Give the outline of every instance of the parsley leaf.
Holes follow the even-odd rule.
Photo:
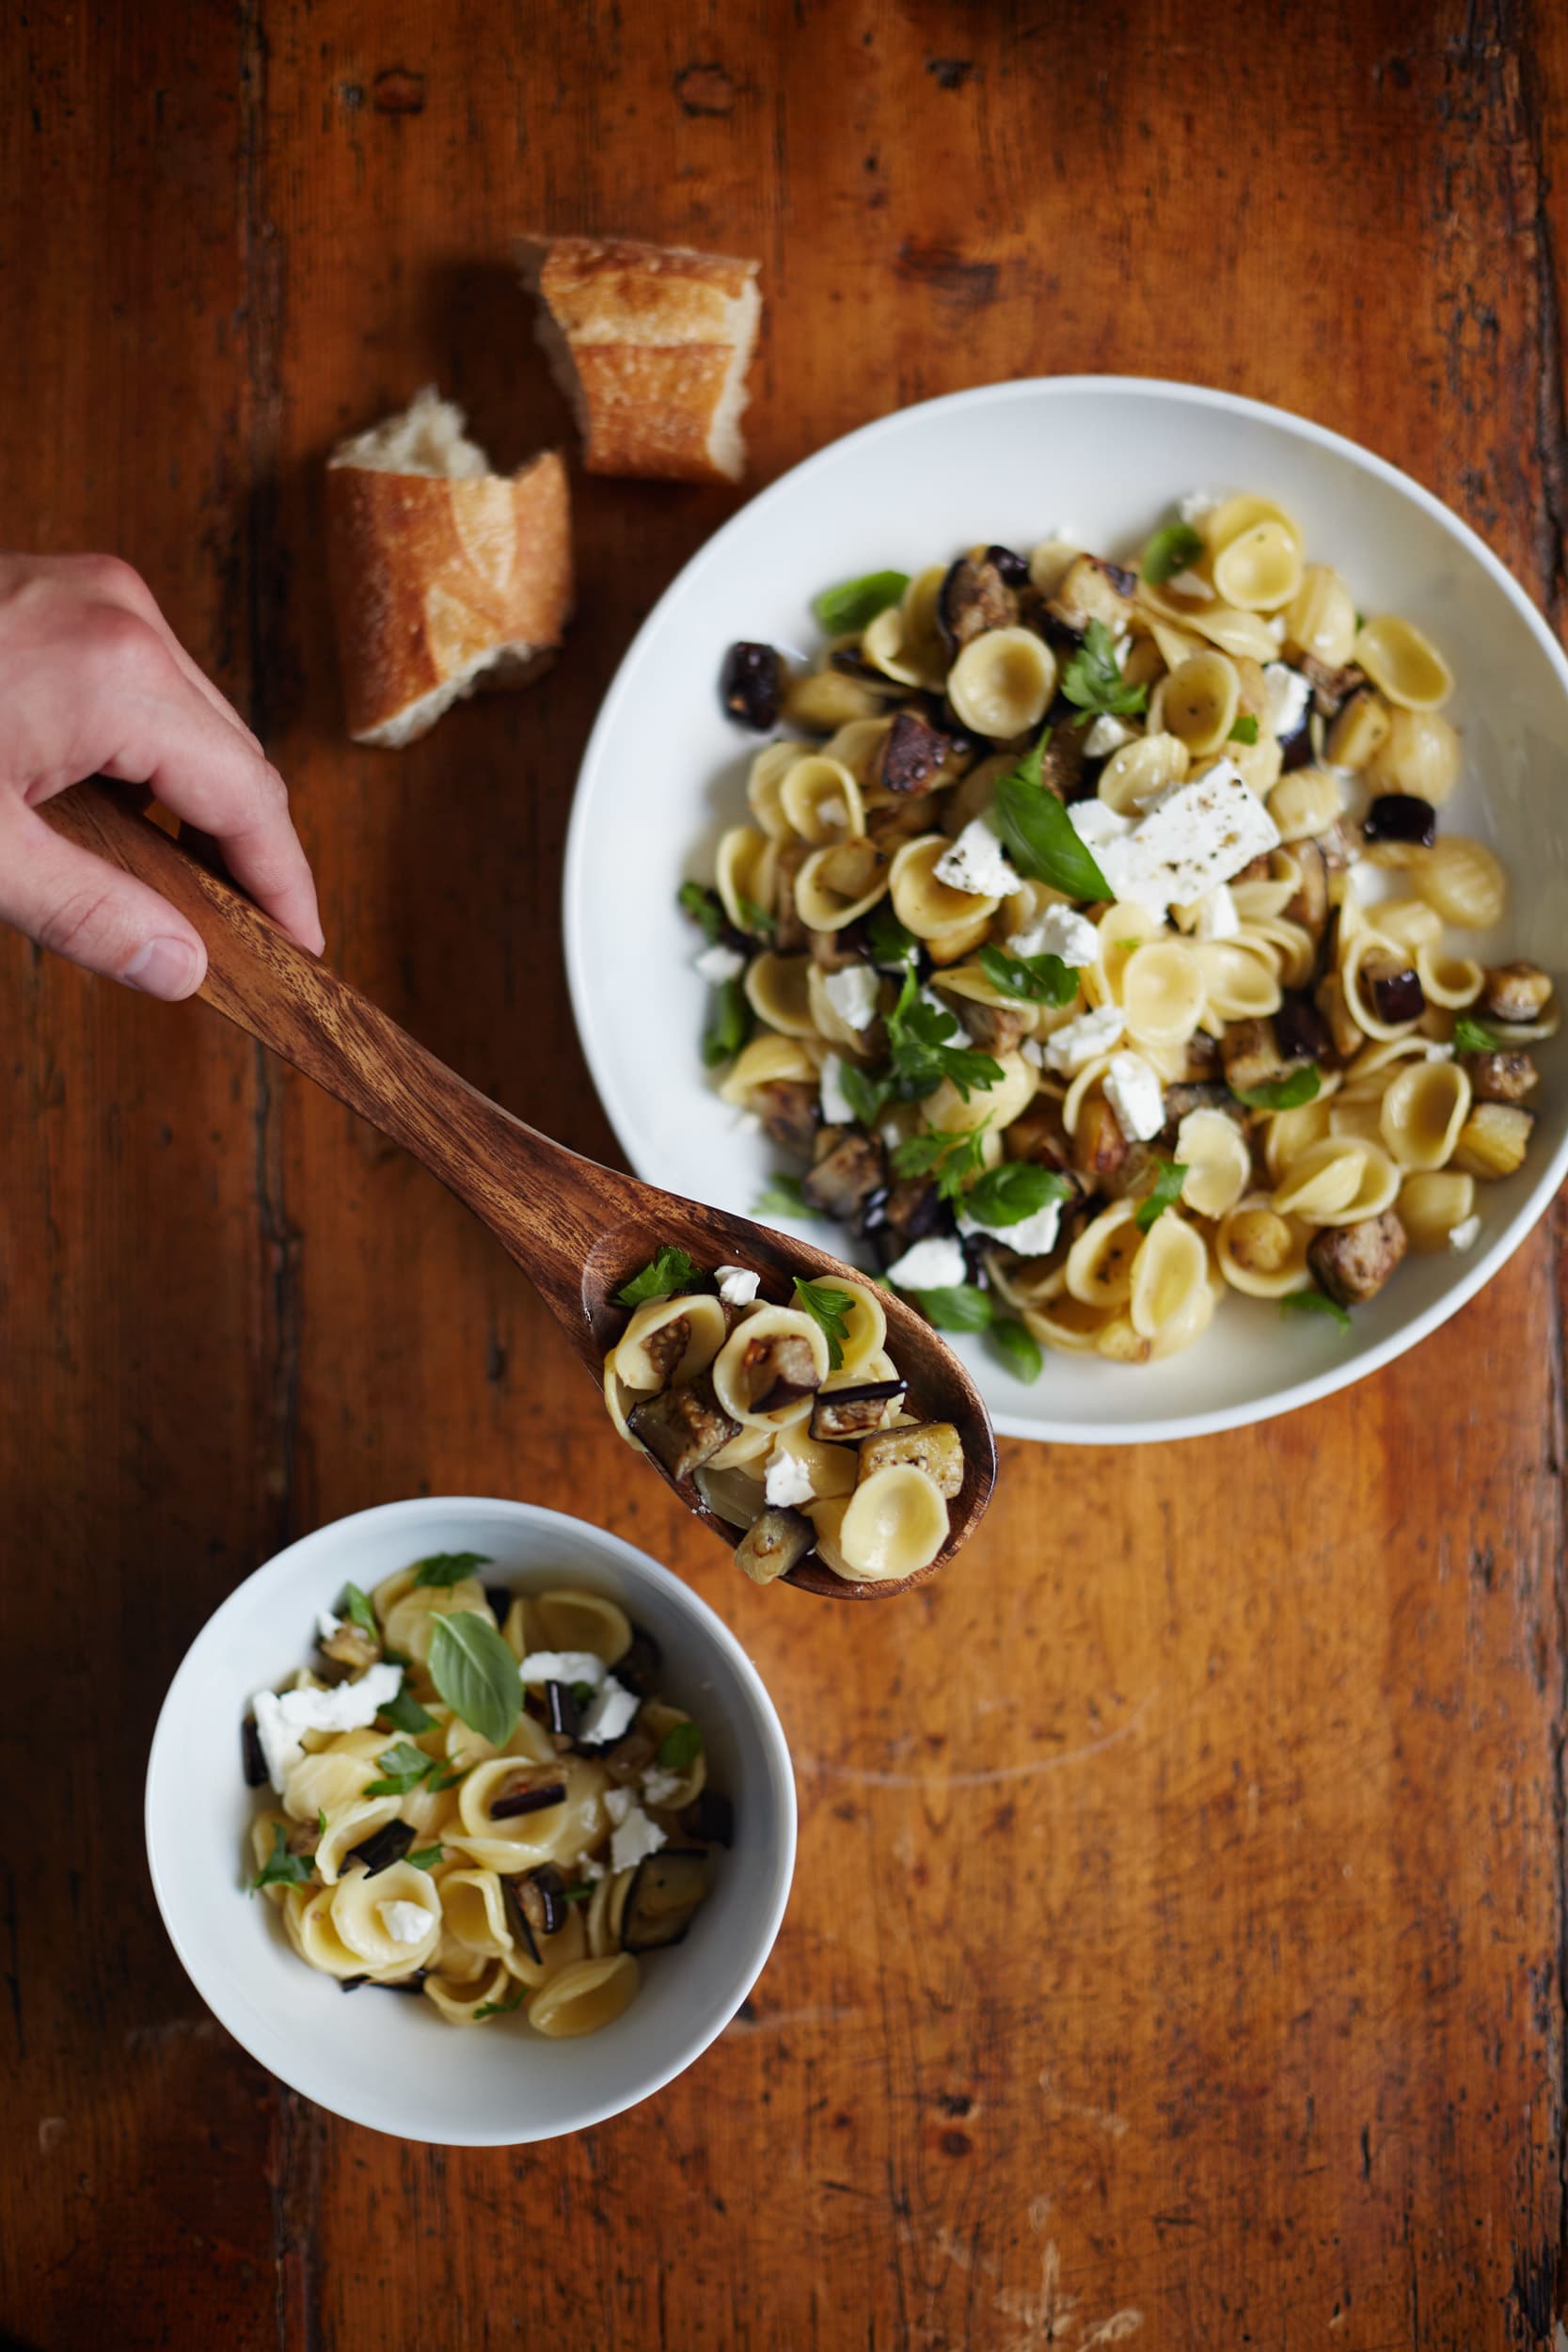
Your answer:
[[[892,1091],[893,1082],[890,1076],[877,1077],[844,1058],[839,1072],[839,1085],[855,1119],[867,1128],[872,1127]]]
[[[1468,1015],[1461,1015],[1454,1024],[1453,1044],[1461,1052],[1493,1052],[1504,1049],[1505,1041],[1489,1025]]]
[[[394,1699],[378,1710],[378,1715],[395,1729],[412,1735],[418,1735],[435,1726],[436,1719],[409,1692],[406,1677]]]
[[[694,881],[689,881],[682,884],[677,894],[677,902],[683,913],[699,926],[706,943],[711,946],[719,942],[724,924],[723,909],[716,892]]]
[[[685,1771],[703,1751],[704,1741],[701,1728],[694,1721],[683,1720],[671,1725],[662,1738],[657,1752],[657,1764],[665,1771]]]
[[[1151,585],[1159,585],[1189,567],[1202,555],[1205,544],[1202,535],[1191,525],[1183,521],[1176,521],[1155,532],[1145,548],[1141,568],[1143,580]]]
[[[1061,1174],[1027,1161],[1005,1162],[981,1176],[968,1194],[963,1206],[973,1220],[991,1230],[1004,1230],[1030,1218],[1052,1202],[1071,1200],[1074,1188]]]
[[[993,1322],[994,1305],[990,1293],[968,1284],[912,1291],[907,1294],[936,1328],[964,1332],[985,1330]]]
[[[327,1818],[323,1807],[318,1805],[317,1816],[318,1840],[327,1834]]]
[[[1037,1379],[1043,1369],[1044,1360],[1043,1352],[1035,1338],[1022,1323],[1008,1318],[997,1318],[990,1325],[989,1339],[991,1346],[1017,1378],[1029,1383]]]
[[[979,949],[978,961],[983,975],[999,993],[1030,1002],[1061,1009],[1072,1003],[1079,991],[1079,973],[1056,955],[1015,956],[990,945]]]
[[[1275,1111],[1297,1107],[1316,1099],[1321,1089],[1320,1073],[1315,1065],[1306,1064],[1284,1078],[1249,1089],[1231,1088],[1232,1095],[1250,1108]]]
[[[843,1363],[843,1342],[847,1332],[847,1317],[854,1305],[850,1294],[830,1284],[818,1284],[798,1279],[795,1283],[793,1302],[796,1308],[811,1316],[824,1333],[828,1343],[830,1368],[837,1370]]]
[[[981,1167],[983,1140],[989,1121],[961,1135],[928,1129],[901,1142],[891,1154],[894,1172],[900,1177],[915,1177],[934,1171],[939,1198],[953,1200],[962,1192],[968,1178]]]
[[[1043,755],[1051,731],[1048,725],[1016,770],[999,780],[993,812],[1002,841],[1019,873],[1047,882],[1070,898],[1084,901],[1108,899],[1114,896],[1090,850],[1075,833],[1063,803],[1041,783]]]
[[[702,1057],[705,1066],[712,1069],[732,1058],[748,1040],[752,1025],[752,1010],[740,981],[733,977],[719,982],[713,991],[710,1015],[702,1038]]]
[[[449,1588],[479,1567],[493,1564],[490,1556],[469,1551],[432,1555],[417,1564],[413,1581],[416,1587]]]
[[[250,1883],[250,1891],[255,1892],[272,1884],[300,1885],[308,1883],[314,1871],[313,1856],[293,1854],[288,1851],[283,1825],[275,1822],[273,1828],[273,1851]]]
[[[771,1177],[768,1184],[754,1200],[752,1208],[752,1216],[764,1216],[784,1215],[798,1216],[808,1213],[803,1195],[802,1179],[792,1174],[781,1173]]]
[[[344,1586],[341,1612],[353,1625],[373,1641],[380,1642],[380,1630],[371,1603],[366,1594],[356,1583],[350,1582]]]
[[[444,1860],[444,1849],[442,1844],[438,1841],[431,1846],[409,1852],[404,1858],[410,1866],[422,1870],[431,1870]]]
[[[623,1286],[616,1295],[621,1303],[630,1307],[672,1295],[688,1286],[696,1277],[697,1269],[689,1255],[677,1246],[660,1246],[654,1260]]]
[[[879,613],[901,598],[910,583],[908,576],[894,570],[874,572],[821,592],[813,602],[813,612],[824,630],[833,636],[863,630]]]
[[[961,1032],[955,1015],[923,996],[913,970],[908,973],[896,1005],[887,1017],[889,1045],[898,1095],[909,1101],[928,1095],[946,1078],[966,1102],[974,1090],[987,1090],[1001,1081],[1005,1073],[994,1058],[967,1046],[955,1046],[948,1041]]]
[[[563,1889],[564,1899],[571,1903],[582,1903],[591,1901],[594,1891],[592,1883],[570,1886]]]
[[[1258,718],[1249,714],[1244,714],[1238,717],[1229,731],[1227,739],[1249,745],[1256,745],[1259,740],[1259,731]]]
[[[1147,1234],[1160,1216],[1167,1209],[1175,1206],[1180,1200],[1183,1182],[1188,1170],[1186,1166],[1175,1161],[1156,1158],[1157,1174],[1152,1191],[1140,1202],[1133,1215],[1139,1231]]]
[[[520,1983],[512,1996],[500,2002],[487,2001],[479,2005],[473,2012],[475,2022],[482,2021],[493,2016],[509,2013],[516,2010],[524,1998],[528,1988]]]
[[[427,1756],[410,1741],[398,1741],[376,1756],[382,1776],[367,1784],[363,1792],[367,1797],[405,1796],[436,1772],[441,1759]]]
[[[749,933],[770,936],[777,930],[776,917],[749,898],[737,896],[736,906],[741,921],[741,928]]]
[[[895,914],[889,900],[883,898],[873,912],[867,921],[867,937],[873,961],[879,969],[892,970],[913,966],[918,957],[919,942]]]
[[[1348,1331],[1352,1327],[1352,1317],[1344,1307],[1323,1292],[1315,1289],[1307,1289],[1285,1295],[1280,1302],[1281,1314],[1307,1312],[1327,1315]]]
[[[1117,661],[1114,642],[1106,625],[1099,619],[1088,620],[1081,648],[1067,664],[1060,689],[1066,699],[1081,708],[1112,715],[1128,715],[1143,711],[1147,705],[1148,690],[1144,685],[1131,686],[1125,681]]]

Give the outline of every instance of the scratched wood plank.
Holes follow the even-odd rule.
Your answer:
[[[79,1318],[103,1289],[192,1424],[181,1508],[234,1534],[196,1569],[187,1631],[251,1543],[412,1487],[518,1493],[594,1513],[689,1574],[761,1658],[796,1743],[803,1804],[800,1878],[784,1936],[753,2002],[686,2081],[577,2146],[476,2155],[402,2150],[273,2093],[278,2342],[295,2347],[398,2342],[413,2308],[487,2345],[537,2337],[690,2348],[1181,2345],[1517,2347],[1550,2342],[1561,2223],[1560,1310],[1545,1235],[1450,1327],[1376,1382],[1270,1430],[1138,1455],[1006,1449],[1006,1481],[969,1570],[895,1613],[834,1620],[831,1683],[816,1607],[750,1591],[626,1464],[530,1295],[451,1203],[341,1113],[273,1073],[253,1184],[255,1099],[218,1120],[202,1182],[228,1186],[242,1231],[203,1288],[269,1266],[266,1299],[204,1335],[199,1384],[165,1261],[128,1269],[84,1136],[64,1141],[84,1229],[67,1283]],[[751,428],[759,478],[899,402],[1010,373],[1095,367],[1199,376],[1310,412],[1404,464],[1460,507],[1541,594],[1560,596],[1562,424],[1545,128],[1565,59],[1521,9],[1370,8],[1260,28],[1234,1],[1068,15],[930,0],[515,14],[260,0],[241,20],[246,75],[228,171],[247,277],[233,501],[255,494],[231,608],[322,877],[328,934],[344,968],[479,1083],[588,1150],[608,1142],[569,1030],[554,910],[571,777],[596,700],[641,612],[733,501],[712,494],[580,483],[581,619],[568,657],[534,695],[465,708],[399,760],[341,745],[321,578],[317,469],[330,441],[438,376],[503,465],[565,429],[504,261],[515,227],[619,228],[760,252],[770,304]],[[163,1017],[78,991],[76,1021],[114,1025],[114,1061],[64,1036],[80,1120],[130,1119],[162,1069]],[[117,2287],[103,2251],[135,2204],[103,2189],[70,2219],[124,2341],[159,2341],[146,2282],[182,2242],[177,2197]],[[64,352],[103,282],[151,304],[159,351],[197,333],[103,226],[65,294],[28,297]],[[162,505],[133,490],[137,433],[126,430],[110,516],[161,533],[175,579],[193,582],[191,485]],[[117,1435],[76,1505],[93,1534],[117,1525],[138,1452]],[[81,2303],[16,2304],[41,2344],[73,2343]],[[8,1306],[38,1341],[53,1306],[9,1266]],[[168,2088],[168,2134],[196,2131],[203,2083]],[[104,2097],[133,2109],[147,2075],[118,2054]],[[233,48],[203,57],[209,104],[230,103]],[[198,1180],[126,1145],[160,1198]],[[125,1395],[117,1359],[95,1375],[100,1427]],[[214,2334],[230,2308],[203,2279],[187,2288]],[[85,1375],[65,1369],[51,1397],[79,1414]],[[43,1124],[24,1103],[11,1123],[36,1158]],[[192,1014],[182,1050],[223,1061]]]

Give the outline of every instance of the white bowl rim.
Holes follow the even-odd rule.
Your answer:
[[[300,1537],[254,1569],[206,1619],[186,1651],[164,1698],[150,1745],[144,1791],[144,1828],[150,1874],[163,1926],[193,1986],[221,2025],[268,2072],[323,2110],[391,2137],[420,2142],[425,2135],[393,2128],[381,2117],[325,2099],[300,2074],[252,2048],[244,2010],[198,1973],[170,1915],[168,1890],[176,1873],[162,1851],[154,1823],[155,1783],[162,1772],[176,1769],[171,1732],[182,1686],[198,1668],[198,1652],[227,1617],[239,1613],[256,1582],[318,1549],[325,1553],[343,1530],[392,1525],[413,1527],[468,1510],[496,1515],[541,1534],[555,1528],[585,1529],[623,1564],[648,1575],[692,1615],[730,1663],[752,1701],[779,1797],[780,1867],[757,1941],[755,1967],[726,2008],[677,2048],[669,2064],[650,2075],[632,2100],[601,2101],[555,2132],[522,2136],[508,2131],[476,2132],[470,2137],[426,2142],[445,2146],[526,2146],[591,2129],[644,2103],[694,2063],[718,2039],[752,1990],[772,1951],[791,1893],[797,1851],[798,1807],[791,1751],[771,1696],[741,1642],[718,1613],[674,1572],[618,1534],[570,1514],[513,1499],[422,1495],[392,1501],[338,1518]]]
[[[1093,373],[1021,378],[959,389],[876,418],[811,453],[748,501],[683,566],[647,614],[610,683],[582,756],[568,830],[562,881],[562,927],[569,992],[584,1056],[605,1111],[619,1142],[629,1130],[600,1040],[598,1000],[590,984],[582,913],[591,873],[590,785],[625,703],[632,693],[664,612],[689,580],[721,558],[728,544],[760,511],[787,498],[814,470],[872,437],[889,437],[937,412],[970,412],[1019,399],[1107,393],[1185,403],[1269,423],[1329,452],[1402,493],[1456,539],[1498,586],[1531,632],[1568,698],[1568,657],[1527,593],[1472,527],[1403,470],[1337,432],[1282,407],[1218,389],[1161,377]],[[990,1416],[998,1435],[1041,1442],[1081,1446],[1168,1443],[1252,1425],[1319,1401],[1370,1375],[1418,1343],[1463,1308],[1507,1262],[1544,1215],[1568,1171],[1567,1135],[1517,1209],[1437,1300],[1392,1334],[1340,1364],[1251,1401],[1148,1422],[1047,1425],[999,1410]],[[660,1182],[657,1168],[633,1164],[644,1181]]]

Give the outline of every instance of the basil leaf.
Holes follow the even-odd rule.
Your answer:
[[[428,1668],[438,1694],[468,1726],[498,1749],[506,1743],[521,1711],[521,1686],[516,1658],[494,1627],[471,1611],[439,1615],[434,1620]]]
[[[992,946],[983,946],[977,957],[982,973],[999,993],[1061,1009],[1076,998],[1080,983],[1077,970],[1053,954],[1026,957],[1011,955]]]
[[[404,1683],[392,1701],[378,1710],[378,1718],[387,1722],[395,1729],[414,1736],[434,1727],[436,1720],[412,1695],[408,1689],[405,1676]]]
[[[764,1216],[784,1215],[800,1216],[809,1213],[803,1195],[802,1181],[800,1177],[781,1172],[771,1178],[768,1184],[753,1200],[752,1212],[753,1216]]]
[[[895,970],[915,965],[919,951],[919,942],[895,914],[889,900],[883,898],[867,920],[867,938],[873,961],[879,969]]]
[[[409,1852],[404,1858],[410,1866],[422,1870],[431,1870],[444,1860],[444,1847],[439,1841],[431,1846]]]
[[[1297,1313],[1307,1312],[1327,1315],[1348,1331],[1352,1327],[1352,1318],[1347,1310],[1322,1291],[1309,1289],[1288,1295],[1280,1302],[1281,1313]]]
[[[517,2009],[525,1996],[527,1987],[519,1984],[515,1994],[506,2000],[499,2002],[484,2002],[478,2006],[473,2012],[475,2021],[482,2021],[493,2016],[510,2013]]]
[[[1104,622],[1091,618],[1085,626],[1083,645],[1069,662],[1062,677],[1061,691],[1066,699],[1081,708],[1112,715],[1129,715],[1143,711],[1148,702],[1147,687],[1128,685],[1116,660],[1115,643]]]
[[[1321,1089],[1320,1073],[1315,1065],[1307,1064],[1281,1080],[1270,1082],[1252,1089],[1229,1089],[1235,1098],[1252,1109],[1285,1110],[1300,1106],[1316,1099]]]
[[[1063,803],[1039,783],[1039,763],[1049,728],[1021,767],[998,783],[993,813],[1005,847],[1021,875],[1046,882],[1079,901],[1106,900],[1114,896],[1090,850],[1074,831]]]
[[[470,1551],[432,1555],[417,1564],[413,1581],[416,1587],[449,1588],[480,1567],[493,1563],[489,1556]]]
[[[273,1825],[273,1851],[251,1882],[249,1891],[255,1892],[272,1884],[305,1884],[314,1872],[314,1857],[292,1854],[287,1848],[285,1832],[280,1822]]]
[[[1141,568],[1143,580],[1151,585],[1163,584],[1176,574],[1188,568],[1202,555],[1205,543],[1201,535],[1192,525],[1177,520],[1156,532],[1146,546]]]
[[[1257,745],[1259,732],[1258,718],[1249,714],[1244,714],[1238,717],[1229,731],[1227,740],[1238,741],[1247,745]]]
[[[825,631],[833,636],[861,631],[888,606],[898,601],[910,584],[909,576],[896,571],[888,570],[871,573],[819,593],[812,605],[815,615]]]
[[[843,1360],[843,1343],[847,1332],[847,1317],[854,1305],[850,1294],[830,1284],[817,1284],[799,1279],[795,1282],[793,1303],[798,1309],[811,1316],[826,1335],[831,1369],[839,1369]]]
[[[700,927],[707,945],[718,944],[725,920],[722,905],[716,892],[694,881],[689,881],[682,884],[677,894],[677,902],[682,911]]]
[[[734,1057],[749,1039],[752,1024],[752,1009],[738,978],[730,978],[718,983],[713,992],[711,1013],[702,1038],[702,1057],[705,1066],[712,1069]]]
[[[971,1219],[991,1230],[1005,1230],[1036,1215],[1053,1201],[1069,1200],[1075,1188],[1059,1173],[1028,1161],[1006,1162],[982,1175],[968,1193],[963,1205]]]
[[[1022,1323],[1005,1318],[992,1320],[989,1329],[989,1343],[1017,1378],[1028,1382],[1037,1379],[1043,1370],[1044,1359],[1042,1348]]]
[[[963,1332],[985,1330],[993,1321],[994,1308],[991,1294],[972,1285],[956,1285],[909,1293],[912,1301],[937,1328]]]
[[[677,1246],[660,1246],[654,1260],[623,1286],[616,1295],[621,1304],[631,1306],[672,1295],[693,1281],[698,1271],[689,1255]]]
[[[665,1733],[658,1747],[657,1759],[660,1768],[669,1771],[685,1771],[703,1751],[704,1741],[702,1730],[697,1723],[688,1720],[675,1723]]]
[[[892,1090],[892,1079],[876,1077],[846,1059],[842,1061],[839,1078],[841,1089],[856,1120],[868,1128],[874,1125]]]
[[[372,1604],[367,1596],[356,1583],[349,1582],[344,1587],[341,1612],[356,1628],[373,1641],[380,1642],[380,1631]]]
[[[1157,1159],[1157,1174],[1152,1191],[1134,1211],[1134,1221],[1140,1232],[1147,1234],[1161,1215],[1179,1201],[1183,1182],[1188,1170],[1186,1166],[1174,1161]]]
[[[1492,1052],[1505,1049],[1505,1041],[1499,1034],[1485,1024],[1468,1015],[1462,1015],[1454,1022],[1453,1043],[1458,1050],[1465,1052]]]

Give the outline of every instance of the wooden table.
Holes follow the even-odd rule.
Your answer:
[[[750,1588],[626,1459],[537,1303],[475,1225],[409,1163],[204,1011],[141,1001],[0,939],[0,1529],[6,1577],[3,2322],[25,2344],[261,2347],[1526,2347],[1552,2341],[1563,2223],[1564,1645],[1560,1304],[1551,1231],[1419,1352],[1335,1401],[1252,1433],[1137,1454],[1004,1447],[1004,1485],[965,1572],[892,1611],[838,1612]],[[579,484],[580,618],[558,672],[531,694],[464,707],[401,756],[344,742],[321,564],[321,466],[330,443],[438,378],[504,467],[567,430],[507,258],[517,228],[614,229],[762,255],[768,323],[753,382],[753,482],[895,405],[1013,373],[1126,369],[1230,386],[1316,416],[1402,465],[1457,506],[1560,619],[1568,453],[1560,349],[1568,33],[1541,8],[969,7],[948,0],[546,7],[143,3],[10,13],[3,38],[0,533],[13,547],[119,548],[266,738],[291,782],[340,966],[477,1083],[578,1148],[613,1152],[572,1035],[555,911],[571,782],[594,707],[641,614],[735,501],[652,485]],[[760,1656],[798,1751],[802,1841],[790,1917],[755,1997],[684,2081],[578,2144],[482,2154],[413,2149],[336,2122],[265,2077],[208,2019],[161,1931],[143,1865],[139,1783],[156,1706],[185,1644],[231,1584],[301,1530],[410,1489],[514,1494],[595,1513],[688,1574]]]

